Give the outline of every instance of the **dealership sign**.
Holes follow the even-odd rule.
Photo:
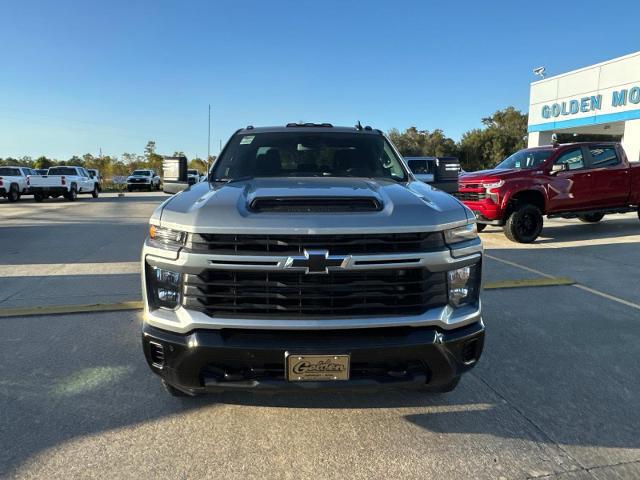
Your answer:
[[[543,118],[548,119],[554,117],[567,116],[582,113],[601,110],[603,105],[603,94],[586,96],[576,99],[548,104],[543,105],[541,113]],[[612,107],[622,107],[631,104],[640,104],[640,85],[629,89],[624,89],[613,91],[608,101]]]

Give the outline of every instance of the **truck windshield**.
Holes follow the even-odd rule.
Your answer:
[[[528,150],[524,149],[517,152],[507,158],[496,166],[495,169],[530,169],[539,167],[548,159],[552,152],[552,150]]]
[[[136,170],[131,174],[134,176],[150,176],[150,171],[146,170]]]
[[[259,177],[356,177],[381,178],[398,181],[406,180],[407,176],[399,158],[383,136],[365,133],[292,131],[239,134],[234,135],[216,163],[212,173],[213,181],[232,181],[244,178]]]

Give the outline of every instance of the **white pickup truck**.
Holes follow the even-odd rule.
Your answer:
[[[40,202],[49,197],[55,198],[63,195],[68,201],[75,201],[78,194],[91,194],[93,198],[97,198],[99,194],[99,189],[98,182],[90,176],[88,172],[85,168],[76,166],[59,166],[49,168],[47,175],[30,177],[30,192],[33,193],[35,201]]]
[[[131,192],[137,189],[147,189],[149,192],[155,189],[160,190],[160,186],[161,180],[154,170],[147,169],[134,170],[131,175],[127,179],[127,190]]]
[[[26,167],[10,166],[2,166],[0,169],[0,197],[4,197],[8,199],[9,202],[15,202],[19,200],[21,196],[30,193],[29,176],[33,173],[32,169]]]

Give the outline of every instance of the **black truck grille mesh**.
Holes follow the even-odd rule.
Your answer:
[[[221,254],[254,255],[272,254],[277,255],[291,254],[295,255],[304,253],[304,249],[326,249],[332,255],[402,253],[412,253],[438,250],[444,247],[444,240],[441,232],[420,232],[413,233],[373,234],[369,235],[355,234],[331,235],[245,235],[223,234],[190,234],[186,246],[187,250],[196,253]]]
[[[209,269],[198,275],[185,274],[183,302],[188,309],[199,310],[213,316],[261,316],[283,318],[296,318],[314,316],[354,316],[417,315],[437,306],[444,306],[447,302],[446,273],[432,273],[424,269],[390,269],[331,272],[325,275],[311,275],[295,272],[250,272]]]
[[[477,201],[482,200],[486,198],[486,194],[484,193],[472,192],[465,192],[459,191],[454,194],[459,200],[464,201]]]
[[[367,212],[378,211],[382,209],[382,205],[376,198],[358,197],[268,197],[254,199],[251,203],[250,207],[251,211],[260,212],[299,213],[313,213],[348,212]]]

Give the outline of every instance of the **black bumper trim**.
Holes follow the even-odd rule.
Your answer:
[[[143,349],[150,368],[170,384],[189,394],[223,390],[285,390],[318,389],[334,390],[428,385],[435,388],[446,385],[474,366],[482,352],[485,328],[481,321],[455,330],[447,331],[432,327],[415,328],[407,327],[328,331],[214,330],[197,330],[185,335],[175,334],[144,324],[142,335]],[[351,355],[352,375],[349,381],[309,382],[287,382],[284,377],[284,360],[286,350],[301,353],[347,353]],[[163,346],[162,366],[158,365],[157,358],[152,358],[151,344]],[[391,370],[405,371],[404,375],[388,375]]]
[[[30,193],[47,193],[68,194],[69,190],[66,186],[39,186],[33,187],[33,185],[30,189]]]

